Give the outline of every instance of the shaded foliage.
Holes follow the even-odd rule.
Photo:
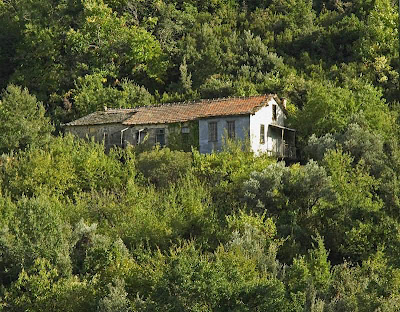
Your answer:
[[[0,89],[0,153],[4,153],[0,158],[0,311],[398,311],[400,307],[400,165],[398,105],[400,101],[398,33],[398,2],[390,0],[365,1],[286,0],[252,1],[223,0],[201,1],[184,0],[162,1],[125,0],[55,1],[0,0],[0,29],[7,29],[0,34]],[[242,142],[227,142],[222,153],[202,155],[177,141],[173,150],[138,148],[105,152],[102,145],[69,137],[50,137],[54,124],[59,131],[62,124],[106,106],[127,108],[163,102],[219,97],[251,95],[273,92],[288,99],[289,125],[296,128],[302,163],[289,165],[263,155],[254,156]]]

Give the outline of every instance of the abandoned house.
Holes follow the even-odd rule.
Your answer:
[[[143,143],[165,145],[185,150],[190,150],[191,146],[197,147],[201,153],[210,153],[221,149],[225,137],[242,140],[249,139],[251,149],[256,153],[268,153],[279,157],[292,158],[296,157],[295,142],[295,130],[285,127],[286,112],[286,101],[280,99],[275,95],[266,95],[247,97],[206,100],[184,103],[174,103],[128,109],[106,109],[88,115],[69,123],[65,124],[65,130],[82,138],[93,137],[97,141],[103,141],[106,147],[116,146],[137,145]]]

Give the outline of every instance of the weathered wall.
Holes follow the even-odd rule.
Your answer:
[[[236,139],[246,139],[248,136],[250,124],[250,120],[249,116],[228,116],[226,117],[215,118],[199,119],[199,149],[200,153],[210,153],[213,151],[217,151],[221,150],[223,140],[223,136],[227,134],[227,121],[235,121],[235,135]],[[209,122],[217,122],[217,142],[209,142],[209,137],[208,126]]]
[[[123,141],[127,144],[135,145],[137,144],[139,132],[141,133],[141,143],[146,143],[150,145],[155,145],[156,141],[156,129],[164,129],[165,137],[165,144],[168,145],[168,141],[169,131],[167,124],[151,124],[149,125],[138,125],[130,127],[128,130],[124,131],[123,136]],[[145,135],[142,134],[145,133]]]
[[[250,138],[251,146],[252,150],[256,153],[260,153],[269,151],[273,149],[278,143],[276,134],[269,129],[269,125],[272,124],[284,126],[286,116],[283,111],[273,98],[271,99],[268,106],[263,107],[256,112],[255,114],[250,116]],[[263,124],[265,128],[265,143],[263,144],[260,143],[260,126]],[[272,121],[272,109],[274,103],[277,107],[277,117],[276,121]]]
[[[174,150],[180,150],[184,151],[189,152],[191,151],[192,147],[199,149],[199,124],[197,120],[191,121],[182,123],[178,123],[168,124],[168,147]],[[184,128],[186,133],[182,133]]]
[[[181,141],[182,149],[190,151],[190,146],[198,147],[198,121],[191,122],[193,123],[176,124],[172,125],[164,124],[159,124],[141,125],[129,127],[119,124],[108,124],[84,126],[66,126],[64,130],[68,133],[71,133],[81,138],[89,138],[93,137],[97,142],[103,142],[106,148],[109,148],[113,146],[120,146],[124,147],[128,144],[133,145],[137,145],[139,132],[141,132],[141,142],[153,146],[156,142],[156,129],[164,129],[165,137],[165,144],[168,145],[170,136],[175,139],[173,143],[175,148],[180,149],[178,148],[179,142],[177,142],[176,137],[182,137],[181,128],[186,126],[190,129],[188,134],[189,140],[186,142]]]
[[[81,138],[93,137],[98,142],[104,142],[106,148],[109,148],[113,146],[126,146],[127,144],[136,145],[139,130],[143,129],[146,133],[145,137],[147,143],[154,146],[155,142],[156,129],[164,129],[165,133],[165,141],[168,145],[168,126],[164,124],[154,125],[143,125],[130,127],[120,124],[105,124],[101,125],[79,126],[66,126],[65,130],[67,133],[71,133]],[[121,134],[122,136],[122,145],[121,142]]]
[[[117,124],[88,125],[88,126],[65,126],[65,132],[73,134],[81,138],[91,138],[93,137],[95,141],[100,142],[104,142],[106,148],[109,148],[114,145],[120,145],[121,140],[120,131],[126,128],[124,125],[115,123]]]

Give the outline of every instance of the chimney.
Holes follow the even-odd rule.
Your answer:
[[[108,109],[106,105],[104,105],[103,110],[106,112]]]
[[[285,109],[286,109],[287,103],[287,99],[286,98],[282,98],[282,104]]]

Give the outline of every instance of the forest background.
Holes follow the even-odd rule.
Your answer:
[[[249,1],[227,0],[85,0],[0,0],[0,164],[0,311],[398,311],[400,307],[400,172],[399,117],[400,110],[399,3],[393,0],[259,0]],[[144,150],[118,149],[105,153],[102,145],[62,135],[61,125],[103,107],[130,107],[203,98],[255,95],[273,92],[288,99],[289,125],[297,130],[302,163],[288,166],[264,155],[256,157],[239,142],[228,142],[221,153],[208,155],[165,148]]]

